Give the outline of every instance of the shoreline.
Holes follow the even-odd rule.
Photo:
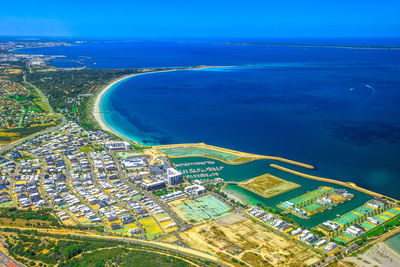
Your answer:
[[[392,267],[399,266],[400,262],[400,254],[394,250],[383,241],[375,244],[365,252],[363,254],[355,256],[347,257],[344,258],[343,261],[350,262],[361,265],[365,260],[377,266],[383,266]]]
[[[114,86],[123,81],[139,75],[167,72],[183,70],[194,70],[212,68],[220,68],[235,67],[233,66],[196,66],[198,67],[178,68],[174,68],[161,70],[157,70],[140,73],[129,74],[119,78],[113,81],[105,87],[97,94],[94,105],[92,110],[92,114],[102,130],[107,131],[115,135],[124,140],[133,142],[139,145],[143,145],[141,142],[127,136],[110,126],[101,116],[101,102],[105,94]],[[317,180],[330,183],[337,184],[359,191],[368,195],[376,197],[386,197],[394,201],[399,201],[391,197],[386,196],[370,190],[359,187],[355,184],[350,182],[342,182],[342,181],[333,179],[316,177],[312,175],[308,175],[295,171],[279,166],[280,165],[271,164],[271,167],[297,175],[308,179]],[[267,159],[272,159],[281,161],[302,167],[309,169],[314,169],[314,166],[278,157],[266,156],[261,157]],[[219,149],[231,151],[228,149],[220,148]],[[171,144],[171,146],[178,145],[176,144]]]
[[[103,97],[112,87],[125,80],[132,78],[132,77],[147,74],[159,73],[166,72],[189,70],[195,70],[213,68],[230,68],[235,66],[199,66],[195,67],[179,68],[174,68],[163,70],[158,70],[140,73],[129,74],[119,78],[113,81],[105,87],[101,89],[101,90],[96,97],[94,105],[92,111],[95,119],[102,129],[110,132],[125,140],[128,140],[136,143],[142,145],[140,142],[126,136],[109,125],[107,123],[101,116],[102,111],[100,106]]]
[[[387,248],[388,252],[389,251],[394,255],[397,257],[399,264],[400,262],[400,253],[398,252],[394,249],[388,244],[385,242],[386,240],[381,243]]]
[[[228,196],[228,198],[234,199],[234,200],[246,205],[254,205],[244,196],[239,193],[238,193],[226,188],[227,182],[220,191],[224,193]]]

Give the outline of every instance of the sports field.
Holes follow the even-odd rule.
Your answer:
[[[317,213],[317,212],[325,209],[324,207],[317,203],[312,203],[308,205],[307,205],[301,208],[305,211],[310,214],[312,214]]]
[[[193,200],[185,199],[180,199],[169,203],[175,212],[184,220],[188,222],[193,224],[205,222],[222,216],[230,213],[230,207],[215,197],[210,195],[204,195],[206,196],[199,197]]]
[[[300,187],[298,184],[281,179],[270,174],[265,174],[260,176],[238,183],[238,185],[243,188],[261,196],[265,198],[270,198],[279,195],[283,193],[294,189]]]
[[[124,159],[125,159],[129,157],[143,155],[145,154],[138,152],[118,152],[116,153],[119,158]]]

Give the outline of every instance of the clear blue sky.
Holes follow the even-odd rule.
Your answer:
[[[150,0],[132,1],[112,0],[50,0],[20,0],[18,1],[2,1],[0,11],[0,35],[35,36],[74,36],[100,38],[173,37],[309,37],[400,37],[400,0],[295,0],[200,0],[166,0],[160,1]]]

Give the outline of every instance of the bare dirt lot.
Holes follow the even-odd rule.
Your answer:
[[[262,226],[239,214],[233,214],[228,216],[222,217],[217,220],[202,224],[180,234],[183,241],[190,247],[208,252],[214,255],[222,253],[228,253],[252,266],[264,266],[267,264],[287,266],[300,266],[311,265],[319,260],[320,256],[316,253],[295,242],[274,233]]]
[[[271,197],[279,195],[283,193],[294,189],[300,187],[298,184],[281,179],[270,174],[265,174],[248,180],[240,182],[239,186],[244,188],[266,198],[271,198]]]

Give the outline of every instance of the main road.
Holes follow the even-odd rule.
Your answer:
[[[146,245],[152,247],[169,250],[172,253],[178,253],[197,258],[213,262],[221,266],[233,266],[226,262],[222,262],[219,258],[199,250],[194,249],[167,243],[156,241],[144,240],[132,238],[125,237],[121,237],[106,235],[75,233],[71,230],[52,229],[32,228],[11,227],[1,226],[0,224],[0,229],[5,228],[10,228],[22,230],[35,230],[39,232],[51,234],[61,235],[72,236],[83,238],[93,238],[107,240],[112,240],[143,245]]]

